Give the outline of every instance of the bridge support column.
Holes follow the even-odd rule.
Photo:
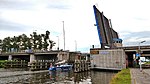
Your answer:
[[[8,58],[8,60],[12,60],[12,55],[9,55]]]
[[[30,54],[30,63],[32,63],[35,59],[36,61],[35,55],[34,54]]]
[[[68,60],[69,58],[69,51],[65,52],[64,51],[60,52],[57,54],[58,60]]]
[[[62,60],[62,52],[60,52],[57,54],[58,60]]]

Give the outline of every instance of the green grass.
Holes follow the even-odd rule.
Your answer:
[[[112,79],[110,83],[111,84],[131,84],[131,80],[130,69],[123,69],[115,75]]]
[[[0,60],[0,68],[3,68],[4,67],[4,63],[6,63],[6,60]]]
[[[0,62],[5,62],[5,60],[0,60]]]
[[[150,62],[146,62],[145,64],[150,64]]]

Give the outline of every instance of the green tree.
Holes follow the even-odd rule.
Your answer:
[[[21,45],[22,41],[22,35],[19,35],[16,40],[17,40],[17,44],[19,48],[18,49],[19,53],[21,50],[22,43]]]
[[[19,45],[17,43],[17,37],[15,35],[12,39],[11,37],[11,41],[12,47],[16,53],[19,49]]]
[[[31,38],[28,38],[27,41],[27,46],[28,44],[27,48],[30,49],[32,48]]]
[[[42,42],[43,49],[46,50],[47,50],[47,49],[49,45],[47,41],[46,34],[41,34],[43,39],[44,39],[44,42]]]
[[[28,46],[27,43],[28,37],[24,34],[22,34],[21,37],[21,50],[26,50]]]
[[[46,37],[44,38],[49,39],[50,32],[47,30],[46,33]]]
[[[2,43],[2,40],[0,38],[0,43]]]
[[[2,50],[2,43],[3,45],[1,38],[0,40],[0,50]]]
[[[33,49],[36,50],[37,48],[37,44],[38,46],[37,41],[38,36],[36,32],[33,32]]]
[[[42,35],[38,35],[37,37],[38,43],[37,41],[38,47],[38,49],[41,50],[42,48]]]
[[[50,50],[54,47],[56,43],[54,41],[50,40],[49,39],[50,46]]]
[[[47,30],[45,34],[37,34],[37,32],[32,32],[34,33],[30,34],[30,38],[28,37],[26,37],[28,36],[24,34],[17,36],[15,36],[11,38],[12,37],[7,37],[2,40],[0,40],[0,42],[2,49],[3,52],[10,52],[12,48],[13,49],[16,51],[19,51],[28,49],[32,49],[33,48],[35,50],[43,50],[41,49],[47,50],[48,48],[48,46],[50,46],[49,49],[52,49],[53,45],[54,47],[56,43],[49,38],[50,32],[48,31]]]
[[[5,37],[7,38],[4,38],[2,46],[2,51],[9,52],[11,51],[11,46],[12,48],[11,42],[11,38],[9,37]]]

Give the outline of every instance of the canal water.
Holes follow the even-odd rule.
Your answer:
[[[20,79],[17,81],[10,83],[13,84],[109,84],[109,83],[111,79],[117,72],[109,71],[90,71],[78,73],[73,73],[72,71],[68,72],[64,71],[65,72],[59,71],[51,71],[47,72],[37,73],[25,75],[22,77],[26,77],[21,79]]]

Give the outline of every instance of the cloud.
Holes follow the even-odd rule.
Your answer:
[[[69,0],[46,0],[48,1],[44,3],[48,3],[46,7],[52,9],[70,9],[71,7],[72,6],[68,4],[72,2]]]
[[[137,20],[144,21],[149,21],[149,19],[145,18],[136,17],[133,19]]]
[[[62,5],[57,5],[51,4],[47,6],[47,8],[56,9],[69,9],[70,7]]]
[[[71,7],[68,5],[70,2],[69,0],[0,0],[0,8],[3,9],[7,9],[11,10],[9,9],[18,10],[33,10],[42,9],[44,6],[44,8],[57,9],[67,9]]]
[[[20,24],[8,21],[4,20],[0,18],[0,30],[3,31],[15,31],[16,33],[16,31],[20,32],[25,31],[27,30],[27,26]]]
[[[3,9],[22,9],[23,10],[28,9],[32,9],[34,5],[34,4],[29,1],[25,0],[0,0],[0,8]]]
[[[143,44],[148,44],[146,45],[150,44],[150,35],[149,37],[150,31],[141,31],[139,32],[132,32],[124,33],[124,35],[122,35],[123,42],[124,46],[131,45],[138,45],[138,43],[144,40],[145,40],[147,41]]]

